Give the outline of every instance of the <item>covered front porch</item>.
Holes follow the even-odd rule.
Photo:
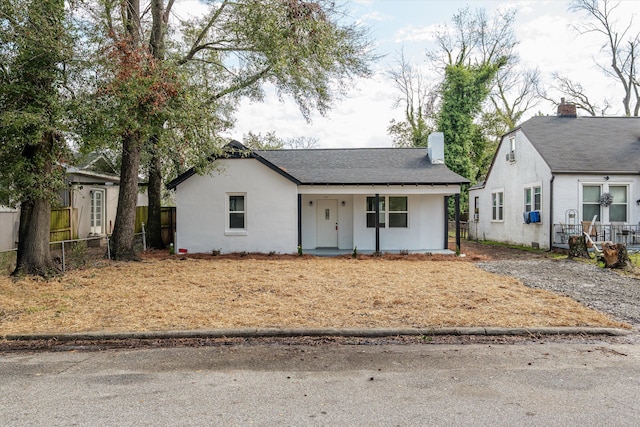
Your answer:
[[[354,249],[360,254],[387,253],[437,253],[450,254],[454,252],[448,249],[448,218],[447,209],[449,196],[459,200],[458,185],[398,185],[394,186],[382,185],[354,186],[298,186],[298,244],[304,253],[316,255],[336,256],[353,253]]]

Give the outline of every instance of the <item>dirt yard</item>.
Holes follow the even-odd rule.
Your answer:
[[[391,255],[380,258],[321,258],[289,256],[214,256],[206,254],[190,256],[169,256],[165,251],[146,254],[143,263],[110,263],[103,261],[96,266],[75,270],[49,282],[30,278],[18,280],[0,276],[0,335],[30,333],[101,331],[140,331],[223,328],[275,327],[290,328],[316,327],[355,328],[398,327],[482,326],[522,327],[577,326],[628,327],[571,299],[545,290],[526,287],[515,279],[483,271],[470,261],[485,261],[501,255],[499,247],[484,252],[467,244],[465,258]],[[513,257],[541,257],[545,255],[505,249]]]

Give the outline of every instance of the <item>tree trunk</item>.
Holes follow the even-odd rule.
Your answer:
[[[161,160],[154,149],[149,167],[148,188],[148,214],[146,232],[147,230],[147,243],[149,247],[156,249],[163,249],[165,246],[162,237],[161,210],[161,187],[162,183],[161,168]],[[150,142],[155,146],[157,138],[153,137]]]
[[[113,234],[111,239],[110,248],[112,258],[117,260],[128,261],[138,261],[139,258],[135,251],[135,225],[138,190],[138,175],[140,160],[140,141],[131,135],[127,135],[123,140],[122,163],[120,175],[120,185],[117,210]]]
[[[37,199],[33,201],[24,202],[21,204],[18,247],[16,267],[12,275],[16,276],[23,275],[36,275],[48,277],[59,272],[52,262],[49,243],[50,237],[50,229],[51,213],[50,202],[46,199]]]
[[[156,147],[160,142],[162,128],[159,126],[156,134],[150,138],[149,142],[152,155],[149,163],[148,194],[147,242],[150,248],[161,249],[165,247],[162,237],[161,210],[162,204],[162,166],[161,159]],[[166,11],[164,8],[164,0],[152,0],[150,4],[152,20],[152,29],[150,37],[150,45],[151,51],[155,59],[159,61],[164,61],[165,57],[165,45],[164,41],[166,25],[166,21],[173,2],[174,1],[170,1]]]
[[[633,267],[629,258],[625,244],[615,244],[611,242],[605,242],[603,245],[603,256],[605,263],[605,268],[609,268],[632,269]]]
[[[586,240],[583,234],[576,236],[570,236],[568,240],[569,248],[569,252],[568,254],[569,258],[579,257],[584,258],[590,258],[587,247]]]

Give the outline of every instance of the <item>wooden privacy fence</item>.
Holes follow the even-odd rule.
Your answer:
[[[66,240],[77,239],[78,235],[77,222],[78,224],[77,209],[70,207],[63,207],[61,208],[56,208],[51,210],[50,231],[50,242],[56,242]]]
[[[161,216],[162,238],[164,244],[167,245],[174,242],[174,236],[176,228],[176,207],[161,207]],[[136,216],[135,233],[139,233],[142,232],[142,223],[145,223],[145,231],[148,233],[146,226],[148,222],[148,206],[137,206]]]

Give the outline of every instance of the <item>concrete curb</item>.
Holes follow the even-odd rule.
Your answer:
[[[501,336],[501,335],[518,336],[553,335],[595,335],[622,336],[630,334],[631,330],[612,328],[559,327],[523,328],[474,327],[455,327],[451,328],[415,328],[399,329],[389,328],[367,329],[313,328],[286,329],[272,328],[261,328],[161,331],[133,332],[97,332],[75,333],[25,334],[7,335],[1,338],[12,341],[47,340],[53,340],[63,342],[85,340],[90,341],[136,339],[176,339],[199,338],[224,338],[309,337],[331,336],[336,337],[346,337],[375,338],[397,336],[435,336],[452,335],[456,336],[467,335]]]

